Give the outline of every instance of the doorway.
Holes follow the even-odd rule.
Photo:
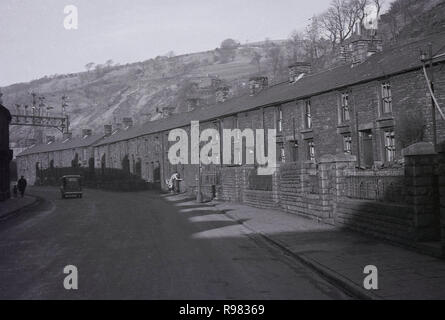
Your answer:
[[[360,132],[361,141],[362,157],[362,166],[366,168],[372,168],[374,164],[374,158],[373,135],[372,130],[366,130]]]

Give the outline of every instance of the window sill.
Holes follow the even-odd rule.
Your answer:
[[[352,132],[351,127],[351,125],[349,124],[342,124],[337,127],[337,133],[340,134],[347,134]]]
[[[301,131],[301,134],[313,133],[313,129],[305,129]]]
[[[386,114],[381,116],[375,121],[379,122],[393,120],[395,120],[394,116],[391,114]]]

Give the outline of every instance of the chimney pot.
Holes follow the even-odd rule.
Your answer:
[[[63,139],[64,141],[70,139],[72,139],[72,132],[66,132],[64,133],[63,134]]]
[[[249,80],[250,93],[251,95],[255,95],[257,94],[264,89],[268,87],[268,78],[264,76],[257,76],[259,77],[254,77]]]
[[[129,128],[133,126],[133,119],[130,117],[126,117],[125,119],[124,117],[122,121],[125,129]]]
[[[222,80],[219,78],[212,78],[211,80],[211,84],[212,88],[217,89],[222,86]]]
[[[47,144],[54,143],[55,141],[55,136],[46,136],[46,140]]]
[[[222,87],[219,87],[216,91],[216,102],[218,103],[222,103],[228,100],[229,98],[230,92],[230,88],[226,86]]]
[[[112,132],[112,125],[104,125],[104,135],[107,136],[111,136]]]
[[[92,136],[92,130],[90,129],[83,129],[82,132],[82,137],[87,137]]]
[[[311,63],[307,62],[297,62],[289,66],[289,79],[290,83],[294,83],[295,82],[304,75],[312,73],[312,67]]]
[[[367,32],[359,35],[354,35],[351,41],[350,49],[349,51],[351,55],[352,60],[352,64],[355,65],[359,64],[365,61],[366,59],[374,54],[383,50],[383,43],[381,39],[376,37],[373,30],[367,30]]]
[[[190,112],[199,107],[201,102],[199,98],[190,98],[186,100],[187,111]]]

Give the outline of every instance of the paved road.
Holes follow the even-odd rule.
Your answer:
[[[337,299],[344,299],[348,297],[303,266],[286,257],[259,237],[249,233],[243,226],[224,215],[193,203],[169,202],[152,192],[129,194],[86,190],[84,199],[61,200],[56,188],[33,188],[30,192],[45,199],[39,206],[30,209],[0,224],[0,299],[7,299]],[[74,264],[79,270],[79,291],[68,291],[63,288],[63,267]]]

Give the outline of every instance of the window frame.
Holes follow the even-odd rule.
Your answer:
[[[396,137],[394,129],[389,129],[384,131],[384,141],[383,146],[384,144],[384,149],[385,161],[388,163],[392,163],[396,161],[396,153],[397,149],[396,144]]]
[[[284,119],[283,115],[283,111],[281,107],[278,107],[277,114],[277,133],[279,134],[283,133],[284,129],[283,124],[283,119]]]
[[[277,151],[279,151],[278,154],[278,159],[277,159],[279,163],[285,163],[286,161],[286,153],[285,146],[283,142],[278,142],[277,145]]]
[[[307,141],[306,139],[307,149],[307,157],[308,161],[315,161],[316,159],[316,151],[314,139],[308,139]]]
[[[306,130],[312,130],[313,128],[312,108],[312,104],[310,99],[308,99],[304,101],[304,126]]]
[[[340,93],[340,106],[339,110],[340,114],[339,120],[340,118],[340,124],[345,124],[350,122],[351,120],[351,112],[349,100],[349,92],[344,92]]]
[[[342,135],[343,145],[343,151],[345,154],[349,154],[352,155],[353,143],[352,135],[349,133]],[[349,145],[349,149],[348,147]]]
[[[381,110],[381,114],[384,115],[391,115],[393,112],[393,101],[392,90],[392,86],[390,81],[385,81],[380,83],[380,94]]]

